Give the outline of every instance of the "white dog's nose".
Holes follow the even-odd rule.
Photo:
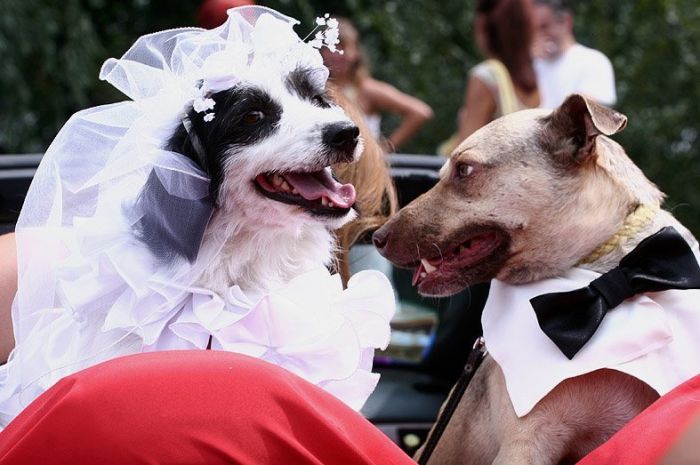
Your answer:
[[[333,123],[327,125],[323,128],[322,137],[323,143],[335,151],[339,152],[340,158],[338,161],[351,161],[354,155],[354,151],[359,139],[359,129],[355,124],[345,122]]]

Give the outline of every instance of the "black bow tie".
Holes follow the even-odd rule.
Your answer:
[[[690,247],[678,232],[672,227],[665,227],[653,235],[645,239],[633,250],[621,260],[620,265],[607,272],[591,282],[587,287],[567,292],[545,294],[532,298],[530,301],[536,313],[540,327],[568,358],[572,359],[594,334],[606,313],[620,304],[626,299],[638,294],[673,289],[700,289],[700,267]]]

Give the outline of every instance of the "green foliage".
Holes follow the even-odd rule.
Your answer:
[[[700,203],[700,132],[700,83],[696,78],[700,73],[699,53],[700,29],[700,7],[695,0],[646,0],[611,2],[604,0],[582,2],[577,19],[577,35],[582,42],[592,44],[610,56],[616,73],[619,100],[617,109],[629,117],[628,127],[617,137],[629,154],[656,183],[669,195],[666,206],[696,233],[700,233],[700,219],[697,214]]]
[[[472,37],[473,10],[471,1],[393,0],[379,1],[369,0],[322,1],[296,0],[279,0],[266,2],[281,11],[309,22],[317,15],[327,11],[349,17],[360,31],[363,46],[369,58],[373,75],[396,86],[400,89],[429,103],[436,113],[436,118],[427,124],[405,149],[410,153],[433,154],[441,141],[447,139],[456,129],[456,116],[463,99],[466,71],[482,59],[476,52]],[[385,134],[396,124],[396,119],[386,118]]]
[[[700,204],[700,140],[700,82],[694,77],[700,75],[700,8],[696,0],[591,0],[575,3],[577,36],[582,43],[600,49],[613,59],[619,96],[617,108],[629,117],[629,127],[617,138],[648,175],[669,195],[668,204],[679,218],[700,234],[700,218],[692,213]],[[118,92],[96,79],[102,62],[110,56],[120,56],[139,35],[164,28],[192,25],[199,2],[175,2],[163,0],[65,0],[59,3],[42,0],[3,0],[0,30],[0,153],[43,151],[66,119],[77,109],[123,99]],[[466,70],[480,60],[473,43],[473,0],[271,0],[259,2],[302,20],[298,30],[302,35],[310,30],[315,16],[327,12],[350,17],[360,30],[375,76],[430,103],[437,115],[406,148],[407,152],[434,153],[436,145],[455,131],[456,112],[463,99]],[[389,128],[396,122],[388,119]]]
[[[124,96],[107,84],[98,80],[99,69],[107,58],[123,54],[138,36],[161,29],[192,24],[195,8],[191,5],[178,6],[179,2],[171,2],[164,0],[67,0],[51,2],[39,0],[3,0],[0,20],[0,153],[43,152],[69,116],[76,111],[91,106],[121,100]]]

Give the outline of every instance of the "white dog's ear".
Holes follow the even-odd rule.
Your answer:
[[[572,94],[544,120],[544,129],[542,135],[542,140],[546,150],[561,162],[568,164],[573,163],[580,164],[595,158],[596,138],[600,135],[610,136],[624,129],[627,123],[627,118],[622,114],[577,94]]]
[[[192,196],[188,198],[175,192],[194,181],[191,177],[176,171],[155,167],[151,172],[145,185],[139,195],[134,206],[134,213],[137,220],[133,227],[136,237],[141,240],[161,263],[169,263],[183,256],[191,263],[196,259],[206,227],[212,214],[214,206],[210,196]]]

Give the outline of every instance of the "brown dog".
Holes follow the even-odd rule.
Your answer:
[[[381,253],[399,266],[417,268],[413,283],[423,295],[448,296],[478,282],[496,279],[514,285],[559,276],[576,265],[602,274],[612,268],[643,239],[669,224],[678,230],[689,244],[697,244],[691,234],[667,211],[657,210],[631,234],[595,256],[590,255],[613,236],[640,205],[658,206],[664,195],[643,175],[618,144],[606,137],[620,131],[627,124],[625,116],[573,94],[556,111],[528,110],[512,114],[492,122],[462,142],[442,169],[439,184],[407,206],[375,234],[374,241]],[[604,369],[567,379],[547,394],[527,415],[517,417],[510,399],[501,368],[488,356],[477,372],[432,457],[430,464],[551,464],[575,462],[604,441],[658,397],[657,392],[643,382],[622,372]]]

